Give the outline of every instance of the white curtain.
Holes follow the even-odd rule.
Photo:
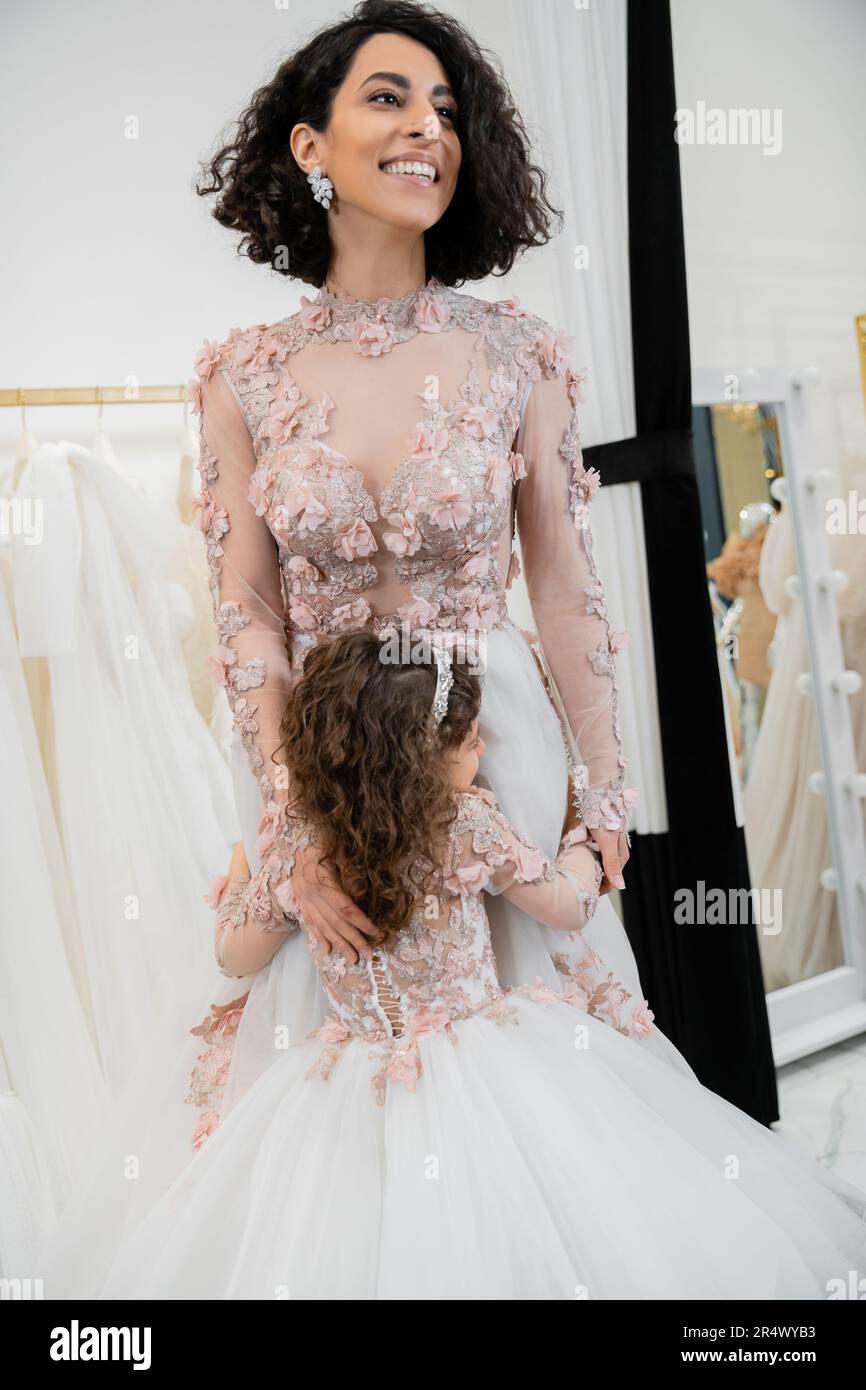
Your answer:
[[[635,426],[631,339],[627,179],[626,0],[605,0],[580,10],[560,0],[468,0],[447,7],[468,25],[480,43],[498,55],[541,164],[550,176],[550,200],[565,213],[562,233],[552,243],[518,263],[507,278],[464,288],[494,299],[517,293],[522,305],[572,336],[572,365],[588,368],[581,432],[584,447],[633,437]],[[631,644],[617,658],[619,720],[628,764],[626,783],[640,790],[631,825],[640,833],[668,831],[658,712],[640,485],[631,483],[601,489],[594,499],[591,516],[594,552],[607,595],[612,627],[629,631]],[[512,586],[510,607],[516,620],[529,627],[532,617],[520,578]],[[587,268],[575,268],[577,247],[587,248]]]

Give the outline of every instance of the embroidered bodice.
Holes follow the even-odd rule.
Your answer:
[[[440,1029],[456,1044],[459,1034],[454,1024],[476,1015],[502,1023],[517,1022],[514,996],[526,995],[538,1002],[571,1005],[631,1037],[647,1036],[654,1024],[646,1001],[634,998],[605,966],[582,933],[597,907],[602,876],[600,853],[582,825],[564,834],[555,861],[531,844],[505,819],[491,790],[475,786],[455,794],[456,809],[443,866],[443,895],[420,904],[407,922],[367,959],[350,962],[339,952],[324,953],[312,931],[305,934],[330,1005],[330,1015],[306,1038],[320,1043],[305,1077],[328,1079],[348,1043],[366,1042],[377,1065],[370,1078],[377,1102],[384,1103],[388,1081],[398,1081],[414,1089],[423,1069],[417,1040]],[[557,991],[541,981],[504,990],[498,978],[483,893],[504,894],[534,919],[562,933],[562,949],[552,956],[563,986]],[[245,993],[227,1005],[218,1006],[192,1031],[208,1044],[193,1073],[187,1101],[203,1111],[192,1141],[197,1148],[215,1128],[232,1055],[232,1044],[247,997]],[[217,912],[217,958],[235,955],[247,968],[263,938],[255,916],[249,914],[249,879],[237,877],[225,888]],[[295,837],[299,846],[311,837],[303,824]]]
[[[352,1034],[376,1041],[417,1031],[434,1019],[455,1020],[500,997],[500,988],[481,893],[499,893],[524,882],[536,886],[530,898],[542,916],[554,917],[564,929],[581,930],[596,909],[600,864],[586,844],[564,850],[560,865],[529,844],[506,822],[490,790],[475,787],[457,795],[457,818],[451,829],[445,866],[443,898],[429,900],[415,910],[408,924],[391,936],[369,961],[362,957],[352,965],[341,953],[325,954],[312,933],[306,934],[335,1016]],[[582,877],[566,877],[569,855],[582,870]]]
[[[560,335],[511,300],[490,303],[432,281],[402,297],[370,303],[321,291],[285,320],[232,331],[223,342],[206,342],[197,360],[192,404],[201,411],[200,522],[206,541],[220,646],[213,660],[264,799],[259,900],[277,922],[286,912],[272,891],[285,875],[287,778],[275,755],[283,704],[309,645],[321,635],[365,625],[379,631],[423,628],[472,640],[509,622],[505,595],[518,567],[512,539],[517,530],[536,630],[579,750],[582,769],[574,784],[577,812],[587,826],[624,827],[635,792],[624,787],[624,760],[617,717],[615,655],[628,634],[610,631],[587,518],[599,475],[583,466],[577,412],[582,374],[571,370]]]

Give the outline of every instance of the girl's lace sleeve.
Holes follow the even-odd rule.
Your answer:
[[[616,653],[626,644],[628,633],[610,630],[603,587],[595,564],[589,520],[590,503],[600,483],[597,471],[583,465],[577,408],[582,375],[571,370],[556,340],[543,338],[533,353],[537,377],[531,385],[515,447],[522,455],[525,472],[518,487],[516,512],[527,590],[539,638],[577,746],[579,761],[573,792],[577,817],[589,828],[625,829],[637,792],[624,786],[625,760],[617,717]]]
[[[206,542],[210,586],[219,645],[210,661],[215,678],[224,686],[235,724],[260,790],[262,811],[256,848],[263,865],[247,886],[251,904],[261,922],[274,926],[285,920],[287,879],[293,861],[290,823],[286,816],[289,791],[287,769],[279,751],[282,714],[292,680],[278,549],[258,500],[255,452],[244,416],[221,362],[224,354],[220,345],[206,344],[196,360],[197,380],[192,385],[193,408],[201,411],[199,523]]]
[[[595,911],[603,872],[597,848],[588,842],[586,829],[582,825],[564,835],[555,861],[527,842],[501,814],[491,791],[474,787],[461,795],[458,819],[451,836],[451,852],[445,886],[454,892],[500,892],[541,923],[564,933],[563,950],[553,955],[554,966],[563,980],[561,995],[554,995],[542,981],[518,987],[516,991],[545,999],[560,997],[629,1037],[646,1037],[653,1031],[653,1015],[646,1001],[630,994],[594,950],[582,931]]]
[[[572,831],[563,840],[555,861],[530,844],[503,816],[491,791],[475,787],[461,795],[458,819],[451,835],[451,855],[445,885],[453,892],[483,891],[503,895],[541,923],[564,932],[580,931],[596,911],[602,869],[597,850],[586,842],[584,830]]]

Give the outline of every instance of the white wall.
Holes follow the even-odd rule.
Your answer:
[[[209,216],[209,202],[191,191],[197,158],[206,154],[223,126],[298,40],[350,5],[297,0],[280,9],[270,0],[152,0],[148,6],[104,0],[73,6],[61,0],[9,0],[0,20],[5,66],[0,133],[5,191],[0,277],[5,329],[0,346],[0,386],[119,383],[130,373],[149,383],[185,382],[203,337],[221,337],[233,326],[277,319],[295,309],[299,289],[233,253],[234,239]],[[852,320],[866,305],[866,182],[863,169],[865,6],[862,0],[672,0],[679,103],[783,107],[783,151],[775,159],[748,148],[682,147],[693,363],[747,360],[758,365],[814,361],[826,375],[830,403],[824,437],[861,452],[866,441]],[[562,26],[563,44],[581,33],[569,0],[468,0],[447,6],[469,22],[482,42],[500,53],[523,103],[515,9],[530,6],[534,17]],[[105,413],[118,452],[147,480],[170,480],[181,407],[115,407]],[[29,423],[40,437],[91,441],[96,408],[30,410]],[[517,289],[529,308],[556,319],[537,262],[494,286],[496,295]],[[0,411],[0,454],[10,455],[20,428],[20,414]],[[545,145],[578,139],[572,128],[542,136]],[[126,140],[123,126],[130,115],[140,119],[140,138]],[[603,361],[595,379],[627,375]],[[607,418],[626,406],[612,401]]]
[[[866,413],[857,360],[853,315],[866,311],[866,2],[853,0],[671,0],[678,106],[695,109],[698,100],[719,108],[781,107],[782,148],[775,157],[748,146],[681,145],[688,286],[693,365],[817,366],[821,373],[819,433],[828,461],[848,470],[866,458]]]

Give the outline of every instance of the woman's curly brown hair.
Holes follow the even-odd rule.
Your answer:
[[[280,729],[293,799],[293,814],[315,831],[322,863],[332,869],[341,887],[385,933],[393,932],[406,924],[421,898],[442,893],[442,867],[449,831],[458,811],[446,755],[462,745],[480,708],[480,677],[455,655],[446,716],[437,727],[431,713],[436,687],[436,664],[430,644],[413,639],[414,659],[408,664],[391,660],[387,644],[368,628],[321,639],[306,652],[302,675],[288,699]]]
[[[363,0],[344,20],[324,27],[280,66],[271,81],[257,90],[239,117],[232,134],[212,158],[201,163],[204,173],[195,186],[199,196],[218,194],[212,214],[220,224],[243,234],[237,250],[256,263],[269,264],[278,272],[320,288],[330,268],[331,248],[326,211],[313,199],[307,179],[292,155],[288,138],[294,125],[303,121],[321,133],[329,125],[334,95],[342,84],[358,48],[376,32],[400,33],[426,46],[441,61],[458,104],[456,130],[462,146],[462,161],[454,197],[439,222],[425,232],[426,274],[450,286],[508,272],[521,251],[550,241],[552,221],[561,226],[562,213],[547,201],[545,172],[532,161],[527,133],[495,55],[482,48],[456,18],[414,0]]]

